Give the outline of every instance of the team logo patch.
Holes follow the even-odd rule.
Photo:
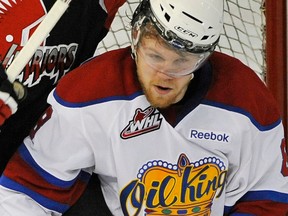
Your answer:
[[[152,107],[149,107],[144,110],[140,109],[141,108],[136,109],[135,113],[133,118],[123,130],[121,133],[121,138],[126,139],[127,139],[147,133],[157,130],[161,127],[162,118],[158,110]]]
[[[224,190],[227,173],[227,169],[224,163],[221,159],[214,157],[207,157],[191,163],[185,154],[181,154],[178,159],[178,163],[176,164],[161,160],[157,160],[149,161],[140,168],[136,178],[126,185],[121,191],[120,198],[122,208],[124,215],[139,215],[143,210],[146,215],[156,216],[165,215],[207,216],[211,215],[211,210],[213,203],[213,201],[221,196]]]
[[[47,13],[48,8],[44,4],[43,0],[31,0],[27,1],[19,0],[0,0],[0,22],[1,26],[0,37],[0,61],[4,68],[8,68],[20,51],[31,37]],[[78,43],[61,44],[54,46],[48,42],[48,36],[37,49],[29,61],[22,70],[19,76],[16,79],[29,88],[38,85],[44,79],[50,79],[55,84],[70,70],[75,60],[78,47]],[[23,16],[21,10],[26,11],[30,10],[32,4],[33,6],[33,13],[29,12],[29,16]]]

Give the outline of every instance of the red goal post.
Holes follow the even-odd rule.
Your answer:
[[[287,13],[287,0],[266,0],[265,4],[266,26],[266,62],[267,68],[266,77],[265,81],[267,85],[271,90],[279,104],[282,114],[286,137],[287,142],[288,130],[288,125],[287,121],[288,115],[288,103],[287,105],[288,90],[287,86],[288,80],[287,57],[288,59],[287,48],[288,39],[287,28],[287,24],[288,20]]]

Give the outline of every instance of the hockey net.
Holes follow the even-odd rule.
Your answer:
[[[271,90],[279,104],[283,119],[286,135],[288,130],[287,125],[288,112],[287,101],[288,94],[287,85],[288,80],[287,75],[287,35],[286,28],[287,20],[286,16],[287,12],[286,7],[287,3],[286,0],[224,0],[224,27],[217,50],[237,58],[254,70],[257,74],[267,85]],[[130,44],[130,22],[134,11],[141,0],[128,0],[119,10],[112,24],[110,31],[97,49],[96,54],[100,54],[107,51],[131,45]]]

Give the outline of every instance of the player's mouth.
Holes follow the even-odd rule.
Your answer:
[[[162,94],[167,94],[172,91],[172,88],[167,87],[158,85],[155,85],[155,89],[157,93]]]

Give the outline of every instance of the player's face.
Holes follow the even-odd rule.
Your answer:
[[[150,38],[143,38],[140,45],[137,49],[137,57],[136,61],[137,65],[137,72],[140,83],[148,100],[152,106],[160,108],[165,108],[180,101],[184,96],[190,82],[192,78],[192,74],[180,75],[182,71],[187,70],[187,65],[196,64],[199,59],[193,55],[187,54],[180,54],[158,42],[156,39]],[[157,61],[159,64],[157,65]]]

